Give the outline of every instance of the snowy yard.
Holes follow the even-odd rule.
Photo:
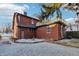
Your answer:
[[[18,40],[17,43],[8,44],[4,44],[0,43],[0,55],[3,56],[71,56],[78,55],[79,57],[79,48],[75,48],[63,46],[51,43],[45,42],[41,40],[37,39],[36,40],[32,40],[28,39],[29,40]],[[33,43],[33,42],[37,42],[38,43]],[[21,43],[24,42],[26,43]],[[19,43],[18,44],[18,42],[19,42]],[[27,43],[28,42],[30,43]],[[31,44],[31,42],[32,42],[32,43]]]

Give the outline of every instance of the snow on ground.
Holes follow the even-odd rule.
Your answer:
[[[20,39],[15,41],[18,43],[35,43],[44,42],[44,39]]]
[[[31,40],[27,39],[26,41],[25,39],[25,43],[21,43],[7,44],[0,44],[0,55],[3,56],[71,56],[78,55],[79,57],[79,48],[75,48],[63,46],[51,43],[45,42],[31,43],[32,44],[28,43],[28,45],[26,42],[31,42]],[[24,40],[23,38],[22,40],[18,40],[17,42],[24,42]],[[41,41],[43,40],[35,39],[35,41]],[[34,42],[33,39],[32,42]]]
[[[0,35],[5,36],[11,36],[13,34],[11,33],[0,33]]]
[[[12,33],[0,33],[0,34],[2,37],[1,41],[0,39],[0,44],[2,43],[9,44],[13,42],[10,40]]]

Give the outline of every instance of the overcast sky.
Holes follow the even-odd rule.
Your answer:
[[[23,14],[24,11],[26,11],[28,16],[29,16],[33,17],[35,13],[36,14],[39,14],[40,12],[41,6],[37,3],[22,3],[16,4],[18,3],[14,4],[0,4],[0,24],[5,24],[9,23],[12,24],[13,16],[14,12],[18,12]],[[71,19],[75,17],[75,12],[67,11],[62,8],[61,9],[63,19],[67,19],[67,20]]]

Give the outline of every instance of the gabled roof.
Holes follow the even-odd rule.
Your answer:
[[[39,25],[36,27],[48,26],[49,25],[56,24],[60,24],[66,26],[66,24],[64,22],[60,21],[55,21],[57,22],[53,22],[49,24],[45,24]]]
[[[53,23],[57,23],[62,25],[67,26],[66,22],[62,21],[57,21]]]
[[[26,16],[28,15],[24,15],[20,13],[15,12],[17,13],[13,13],[15,14],[23,16],[31,19],[39,21],[38,19],[32,17]]]
[[[33,20],[40,21],[37,19],[33,18],[26,15],[21,14],[16,12],[15,14],[14,12],[13,21],[13,27],[11,28],[14,28],[14,23],[15,19],[14,18],[19,15],[29,18],[31,19],[29,20]],[[32,25],[25,26],[25,25],[19,23],[19,20],[17,18],[16,23],[17,21],[17,26],[23,27],[21,26],[26,27],[33,27],[34,29],[34,26]],[[27,20],[27,19],[26,18],[26,20]]]
[[[29,25],[20,24],[18,19],[16,20],[17,24],[18,27],[27,28],[35,28],[43,26],[46,26],[54,24],[60,24],[66,26],[66,25],[67,24],[62,21],[57,21],[50,23],[48,23],[40,25],[36,26],[38,25],[29,24]],[[17,15],[19,15],[30,18],[31,19],[39,21],[39,20],[36,19],[22,14],[18,13],[14,13],[14,17],[13,18]],[[13,27],[14,25],[14,20],[16,19],[13,19]],[[27,20],[27,19],[26,18],[26,20]]]

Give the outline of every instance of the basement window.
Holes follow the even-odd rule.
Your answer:
[[[49,26],[47,26],[47,32],[51,32],[51,27]]]

